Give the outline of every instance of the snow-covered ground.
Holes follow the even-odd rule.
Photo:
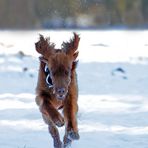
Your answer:
[[[79,49],[80,53],[79,60],[79,65],[77,69],[79,86],[79,112],[78,117],[80,136],[81,136],[80,140],[73,143],[71,148],[148,148],[148,142],[148,75],[148,31],[77,31],[80,35],[81,39]],[[36,84],[38,71],[38,55],[35,51],[34,44],[38,39],[38,34],[40,33],[46,36],[51,36],[51,41],[56,43],[59,48],[63,40],[68,40],[72,35],[72,31],[0,31],[0,148],[52,148],[52,140],[47,130],[47,126],[42,120],[41,115],[34,101]],[[64,128],[60,128],[61,139],[64,133]]]

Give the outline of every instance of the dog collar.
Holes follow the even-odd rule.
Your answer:
[[[51,73],[46,63],[44,70],[46,77],[46,83],[50,89],[51,87],[52,89],[53,85],[51,77]]]

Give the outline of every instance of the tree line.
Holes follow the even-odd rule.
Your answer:
[[[53,0],[13,0],[0,0],[0,29],[8,29],[6,28],[14,29],[26,29],[49,28],[97,28],[104,27],[121,26],[134,27],[147,26],[148,22],[148,0]]]

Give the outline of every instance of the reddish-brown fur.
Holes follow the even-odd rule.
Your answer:
[[[78,109],[77,101],[78,97],[78,91],[76,75],[76,70],[75,72],[77,62],[75,61],[78,55],[78,51],[77,50],[80,38],[79,37],[76,33],[74,33],[74,37],[68,42],[63,42],[62,47],[62,49],[55,49],[55,45],[50,43],[49,38],[45,39],[41,34],[40,39],[36,44],[35,43],[37,52],[41,54],[40,60],[40,64],[38,80],[36,91],[36,102],[39,107],[42,114],[42,116],[46,124],[48,124],[49,132],[51,135],[53,139],[54,145],[55,148],[60,148],[64,147],[65,148],[71,144],[72,140],[76,140],[79,139],[78,129],[77,124],[77,119],[76,117]],[[46,64],[47,64],[52,74],[52,76],[53,88],[48,88],[48,87],[45,80],[46,78],[44,70]],[[62,142],[61,142],[58,130],[56,126],[60,127],[64,125],[65,123],[65,135],[63,139],[64,146],[62,146]],[[61,115],[57,110],[62,108],[63,110],[63,115]],[[60,91],[58,90],[63,90],[65,91]]]

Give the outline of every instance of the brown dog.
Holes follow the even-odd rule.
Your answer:
[[[77,123],[76,117],[78,109],[77,101],[78,97],[78,91],[76,75],[76,63],[77,65],[76,59],[78,55],[78,51],[77,50],[80,38],[75,32],[74,37],[68,42],[63,42],[62,49],[55,49],[55,44],[51,43],[49,38],[45,39],[41,34],[40,39],[36,44],[35,42],[36,51],[42,55],[40,58],[40,64],[38,81],[36,91],[36,102],[40,109],[42,116],[44,120],[48,125],[49,131],[53,139],[54,145],[55,148],[60,148],[64,147],[65,148],[71,144],[72,140],[78,140],[79,138]],[[62,141],[61,143],[59,133],[56,126],[60,127],[64,125],[65,123],[65,135],[63,141],[65,146],[62,146]],[[58,111],[58,109],[63,109],[64,118]]]

